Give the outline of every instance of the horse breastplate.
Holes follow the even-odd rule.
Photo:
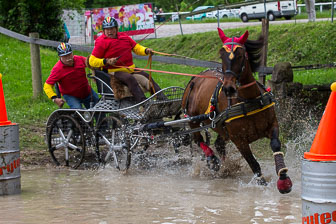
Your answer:
[[[252,115],[267,109],[275,105],[275,100],[273,94],[270,92],[266,92],[252,100],[246,101],[248,102],[241,102],[233,105],[222,112],[219,116],[223,117],[219,120],[221,121],[225,121],[225,123],[228,123],[236,119]]]
[[[228,107],[224,111],[220,112],[218,110],[218,97],[221,91],[222,83],[218,82],[211,99],[209,103],[209,106],[205,113],[206,114],[213,112],[219,116],[216,118],[217,122],[223,122],[228,123],[236,119],[255,114],[266,109],[275,105],[275,100],[273,94],[270,92],[266,92],[257,97],[257,98],[238,103]]]

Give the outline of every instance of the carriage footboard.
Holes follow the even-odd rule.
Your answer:
[[[146,100],[138,104],[131,106],[130,107],[131,103],[125,102],[121,102],[125,105],[121,105],[122,109],[118,112],[128,118],[146,121],[158,119],[161,119],[165,117],[170,117],[177,114],[181,109],[182,98],[184,91],[184,89],[180,87],[168,87],[156,93]]]

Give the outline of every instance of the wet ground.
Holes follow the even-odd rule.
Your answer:
[[[18,195],[0,197],[1,208],[0,213],[1,223],[97,223],[101,224],[110,223],[252,223],[301,223],[300,172],[297,159],[293,157],[286,157],[290,171],[289,173],[294,183],[293,190],[290,194],[282,195],[276,189],[276,179],[273,161],[261,161],[261,166],[269,183],[266,187],[256,185],[252,173],[233,147],[226,162],[218,174],[208,170],[202,157],[197,154],[191,157],[187,149],[184,154],[164,153],[157,153],[156,149],[151,149],[146,156],[134,156],[133,164],[127,173],[121,173],[112,166],[96,169],[70,170],[65,168],[45,167],[25,168],[21,170],[22,193]]]

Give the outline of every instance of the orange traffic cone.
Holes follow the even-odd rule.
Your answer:
[[[332,91],[325,110],[319,125],[315,138],[311,147],[310,152],[304,152],[304,158],[309,160],[316,161],[336,161],[336,81],[331,86]]]
[[[0,72],[0,126],[12,124],[10,123],[12,122],[7,120],[7,115],[5,102],[3,89],[2,80],[2,75]]]

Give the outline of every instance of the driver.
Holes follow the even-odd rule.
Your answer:
[[[150,48],[146,48],[137,43],[130,37],[124,33],[118,32],[118,23],[113,17],[106,17],[102,24],[103,34],[96,39],[94,48],[90,57],[89,62],[90,66],[107,69],[108,73],[114,73],[115,78],[116,78],[126,85],[127,85],[130,91],[138,103],[146,99],[146,98],[138,83],[133,75],[135,66],[133,62],[132,51],[136,54],[143,56],[153,54],[153,50]],[[137,74],[144,76],[149,80],[149,75],[145,72],[141,71],[136,71]],[[160,90],[160,86],[152,80],[153,85],[156,92]],[[163,92],[158,97],[158,99],[165,99]],[[124,66],[131,67],[131,69],[127,68],[121,68],[116,66]]]
[[[59,90],[65,100],[71,109],[82,109],[82,103],[88,110],[90,107],[90,102],[93,102],[93,106],[98,102],[99,98],[96,92],[90,86],[86,77],[86,73],[85,69],[86,65],[85,62],[86,58],[82,56],[73,55],[71,45],[68,43],[61,43],[57,48],[58,55],[60,60],[58,61],[52,69],[50,75],[47,79],[44,85],[44,91],[49,98],[60,108],[62,108],[64,104],[64,100],[58,96],[53,90],[53,86],[57,83],[59,84]]]

